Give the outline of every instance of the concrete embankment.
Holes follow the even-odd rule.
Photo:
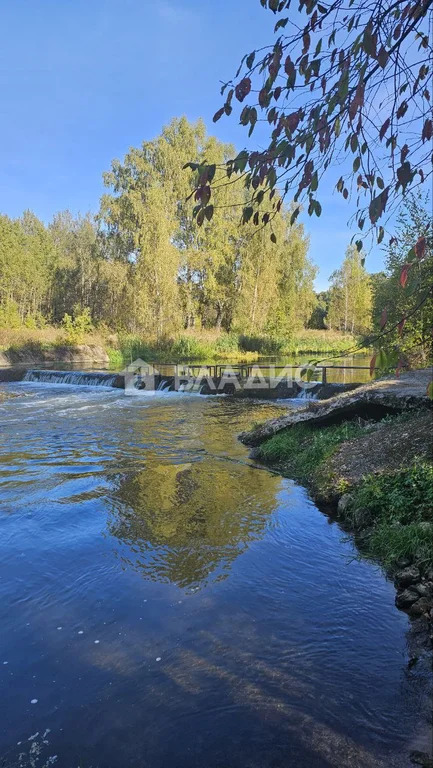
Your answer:
[[[101,346],[95,345],[78,344],[74,345],[46,345],[29,343],[21,347],[12,347],[0,353],[0,367],[13,366],[52,365],[57,363],[79,365],[88,365],[95,364],[104,366],[109,364],[109,358],[107,353]]]

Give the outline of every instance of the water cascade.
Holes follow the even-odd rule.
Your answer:
[[[97,372],[69,371],[60,371],[32,369],[27,371],[23,378],[23,381],[30,382],[56,384],[66,384],[78,386],[89,386],[114,387],[117,378],[117,374]]]

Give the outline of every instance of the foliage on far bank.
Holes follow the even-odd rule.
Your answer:
[[[426,197],[412,195],[407,197],[399,212],[394,240],[385,250],[385,270],[372,276],[373,296],[373,313],[375,333],[379,334],[379,338],[370,337],[370,345],[377,348],[376,364],[382,368],[396,369],[409,364],[420,367],[425,366],[432,361],[433,295],[433,244],[431,210],[431,201]],[[415,242],[421,244],[416,255],[411,245]],[[408,258],[413,259],[413,263],[408,264]]]
[[[150,362],[167,362],[227,360],[255,360],[260,357],[274,357],[316,353],[342,353],[354,344],[354,336],[337,332],[308,330],[301,331],[288,338],[275,338],[267,336],[245,336],[241,334],[221,332],[185,332],[173,337],[161,339],[135,334],[113,334],[105,327],[89,330],[87,313],[80,313],[67,320],[62,329],[47,326],[42,329],[17,328],[13,329],[0,329],[0,350],[12,350],[22,356],[27,351],[31,359],[37,359],[38,352],[58,346],[72,346],[83,343],[104,348],[107,352],[112,366],[117,368],[140,357]]]

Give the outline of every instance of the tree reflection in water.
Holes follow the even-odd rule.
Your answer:
[[[146,579],[171,583],[189,589],[202,587],[211,580],[221,580],[227,576],[232,562],[248,547],[249,543],[262,535],[276,506],[275,495],[275,480],[266,473],[238,463],[234,466],[220,459],[207,456],[203,460],[190,463],[176,464],[150,462],[142,472],[119,477],[110,503],[109,532],[129,547],[128,551],[122,551],[122,559],[129,565],[140,571]]]

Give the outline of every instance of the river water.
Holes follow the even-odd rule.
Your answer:
[[[5,766],[54,764],[68,768],[331,768],[406,765],[419,718],[416,673],[407,669],[407,618],[394,607],[394,588],[373,564],[355,560],[353,547],[338,527],[317,509],[304,488],[254,465],[235,435],[253,423],[280,413],[287,405],[178,394],[130,397],[105,387],[22,383],[3,386],[20,395],[0,405],[0,685],[1,689],[0,754]]]

